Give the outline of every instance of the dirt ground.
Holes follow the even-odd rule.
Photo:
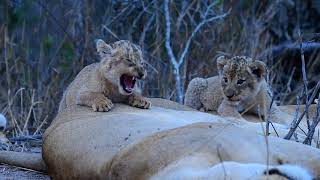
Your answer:
[[[24,169],[17,167],[1,164],[0,167],[0,179],[3,180],[50,180],[50,178],[48,175],[38,172],[26,169]]]
[[[50,180],[50,177],[44,173],[31,170],[4,164],[0,164],[0,180]],[[25,142],[20,143],[4,144],[0,144],[0,150],[5,150],[21,152],[21,151],[33,153],[41,153],[41,142],[29,142],[23,143]]]

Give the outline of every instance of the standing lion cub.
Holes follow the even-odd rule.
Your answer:
[[[254,60],[248,57],[242,56],[238,56],[228,59],[222,56],[217,59],[217,67],[219,72],[219,76],[216,76],[205,79],[201,78],[196,78],[192,80],[188,86],[185,98],[185,104],[191,107],[199,110],[200,109],[207,111],[213,110],[218,112],[221,116],[241,117],[240,112],[250,112],[254,114],[259,115],[262,117],[266,117],[271,101],[270,95],[268,93],[268,86],[266,81],[264,78],[266,71],[265,65],[262,61]]]
[[[139,94],[136,85],[136,79],[143,79],[146,75],[146,71],[142,64],[143,58],[140,47],[125,40],[118,41],[110,45],[105,43],[103,40],[99,39],[96,43],[97,51],[101,59],[99,63],[95,63],[87,66],[82,70],[80,72],[66,90],[60,103],[59,112],[65,108],[75,104],[91,107],[95,111],[108,111],[113,107],[113,103],[125,103],[135,107],[146,109],[150,107],[151,103]]]

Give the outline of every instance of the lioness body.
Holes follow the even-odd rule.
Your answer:
[[[80,72],[69,86],[64,94],[58,111],[75,104],[88,106],[93,108],[94,111],[108,111],[113,107],[113,103],[124,103],[141,108],[150,108],[150,103],[140,95],[135,83],[136,79],[140,79],[144,78],[146,73],[144,68],[141,64],[143,59],[141,51],[139,47],[127,41],[118,41],[110,46],[101,40],[98,40],[97,45],[97,50],[101,58],[101,61],[87,66]]]
[[[263,62],[255,60],[255,61],[248,57],[241,56],[237,56],[230,59],[227,59],[223,57],[218,58],[217,63],[219,72],[219,76],[210,77],[206,79],[202,78],[196,78],[192,80],[188,86],[185,99],[185,104],[196,109],[202,109],[205,111],[217,111],[220,115],[236,117],[241,117],[240,112],[250,112],[265,117],[268,111],[271,101],[270,95],[268,93],[268,85],[264,78],[265,70],[265,66]]]
[[[270,149],[266,148],[265,140],[260,123],[251,123],[247,121],[220,118],[207,113],[195,112],[186,107],[168,100],[156,99],[149,99],[155,107],[151,110],[146,111],[120,104],[116,104],[112,112],[106,113],[95,113],[86,108],[76,106],[65,109],[57,115],[54,121],[46,131],[43,137],[43,147],[42,154],[46,164],[48,172],[52,179],[108,179],[108,174],[113,175],[110,179],[147,179],[156,177],[165,179],[166,175],[178,174],[180,169],[191,167],[182,177],[190,172],[206,172],[221,163],[235,162],[245,165],[249,163],[258,163],[265,166],[267,154],[269,155],[269,169],[283,163],[287,164],[298,165],[314,174],[315,178],[320,176],[320,168],[319,164],[320,152],[316,148],[278,138],[272,128],[268,140]],[[42,166],[35,168],[27,163],[40,161],[37,157],[31,158],[31,154],[25,153],[27,160],[11,152],[14,156],[8,160],[8,154],[3,151],[0,155],[0,162],[41,170]],[[274,125],[281,138],[287,133],[287,128]],[[244,173],[239,166],[231,169],[230,173],[239,172]],[[298,133],[298,137],[305,138],[304,134]],[[295,170],[290,174],[297,174]],[[300,156],[305,153],[309,156]],[[305,125],[303,129],[308,130]],[[226,164],[222,166],[228,168]],[[224,173],[223,169],[219,172]]]

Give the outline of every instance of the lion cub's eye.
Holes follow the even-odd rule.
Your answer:
[[[239,85],[243,84],[246,80],[240,79],[237,81],[238,86]]]
[[[223,80],[226,84],[228,82],[228,78],[224,77]]]
[[[145,62],[141,62],[141,64],[143,67],[147,67],[147,63]]]
[[[129,66],[134,66],[136,64],[130,59],[125,59],[127,62]]]

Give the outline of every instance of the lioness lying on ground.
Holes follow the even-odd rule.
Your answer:
[[[266,117],[271,101],[270,95],[268,93],[268,86],[266,81],[264,78],[266,70],[265,65],[262,61],[254,60],[248,57],[242,56],[238,56],[228,59],[222,56],[217,59],[217,67],[219,72],[219,76],[210,77],[206,79],[202,78],[194,78],[189,84],[186,93],[185,100],[185,104],[196,109],[202,109],[205,111],[218,111],[219,114],[224,116],[241,117],[240,113],[248,111],[249,112],[260,115],[262,117]],[[271,108],[275,109],[276,105]]]
[[[125,103],[135,107],[146,109],[150,107],[151,103],[139,94],[136,85],[136,80],[145,78],[146,74],[146,71],[142,64],[143,58],[140,47],[125,40],[118,41],[110,45],[106,44],[103,40],[99,39],[96,43],[97,52],[98,52],[101,59],[100,63],[95,63],[87,66],[80,72],[66,90],[60,103],[59,112],[67,107],[74,104],[92,107],[93,111],[108,111],[113,107],[113,103]]]
[[[249,174],[252,180],[261,175],[262,169],[269,168],[269,180],[277,172],[272,169],[277,168],[278,172],[289,177],[299,177],[291,175],[302,174],[293,169],[289,172],[281,168],[282,165],[289,165],[298,166],[307,171],[314,177],[320,177],[320,153],[319,149],[276,137],[277,133],[281,138],[287,133],[288,129],[278,124],[274,124],[277,132],[271,128],[267,142],[262,127],[266,124],[254,123],[243,120],[224,118],[207,113],[198,112],[168,100],[151,98],[147,100],[152,101],[153,108],[147,111],[121,104],[116,104],[110,113],[96,113],[87,108],[76,106],[65,109],[57,115],[54,121],[46,131],[43,137],[42,161],[40,154],[0,151],[0,162],[42,171],[46,169],[52,179],[139,179],[158,178],[167,179],[174,175],[182,179],[196,175],[198,179],[205,177],[204,179],[224,179],[212,173],[219,167],[220,174],[227,179],[248,179]],[[306,137],[302,133],[297,132],[297,137],[302,140]],[[251,163],[259,164],[252,169]],[[236,166],[229,166],[229,163],[236,163]],[[307,126],[303,126],[303,130],[307,130]],[[245,169],[250,168],[250,173]],[[289,109],[296,109],[294,106]]]

